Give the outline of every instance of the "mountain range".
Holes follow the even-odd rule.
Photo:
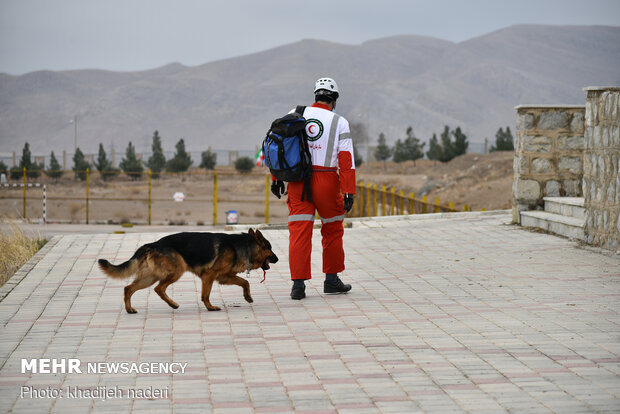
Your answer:
[[[438,135],[446,124],[455,129],[459,125],[472,143],[481,142],[487,137],[492,142],[499,127],[510,126],[514,132],[515,106],[522,104],[585,104],[583,87],[620,85],[620,26],[570,26],[516,25],[459,43],[415,35],[404,35],[378,39],[355,45],[308,39],[256,53],[190,67],[177,63],[146,71],[134,72],[117,72],[98,70],[39,71],[17,76],[0,73],[0,152],[20,152],[25,142],[29,142],[33,153],[48,154],[50,150],[73,152],[76,126],[69,121],[77,117],[77,145],[86,153],[96,152],[100,142],[121,152],[131,140],[139,151],[150,151],[153,132],[158,129],[165,150],[172,151],[176,142],[183,137],[187,150],[253,150],[259,146],[272,120],[286,113],[297,104],[312,104],[314,82],[318,77],[331,76],[338,82],[341,94],[336,111],[353,123],[363,123],[369,131],[370,145],[374,145],[380,132],[384,132],[389,143],[405,136],[406,127],[412,126],[416,136],[426,142],[435,131]]]

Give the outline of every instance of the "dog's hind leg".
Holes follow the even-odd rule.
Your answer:
[[[131,296],[138,290],[146,288],[154,284],[158,279],[153,275],[147,272],[138,271],[137,275],[134,281],[129,285],[124,288],[124,300],[125,308],[128,313],[132,314],[137,312],[131,305]]]
[[[250,293],[250,287],[249,282],[245,279],[234,274],[231,275],[221,276],[217,278],[218,283],[225,285],[237,285],[243,288],[244,298],[249,303],[253,303],[253,299]]]
[[[178,280],[184,273],[184,269],[178,267],[169,274],[154,288],[155,292],[159,295],[161,299],[165,301],[168,305],[174,309],[178,309],[179,305],[167,295],[166,291],[167,287]]]
[[[209,299],[213,283],[215,279],[215,275],[209,271],[204,271],[200,277],[202,282],[202,293],[201,298],[206,307],[210,311],[219,311],[220,307],[215,306],[211,304]]]
[[[176,309],[180,306],[166,294],[166,291],[167,287],[172,283],[166,283],[165,281],[161,281],[154,289],[154,290],[160,297],[163,300],[171,307],[174,309]]]

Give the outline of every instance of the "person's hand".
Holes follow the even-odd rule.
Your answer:
[[[271,191],[279,200],[281,197],[281,195],[285,193],[285,186],[283,181],[277,180],[273,180],[272,184],[271,185]]]
[[[354,195],[352,194],[345,194],[344,197],[344,209],[346,213],[350,212],[354,203]]]

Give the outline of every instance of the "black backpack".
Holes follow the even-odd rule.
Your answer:
[[[274,120],[263,142],[262,147],[265,165],[269,168],[270,172],[276,179],[287,182],[293,182],[304,181],[304,188],[301,200],[304,201],[304,195],[308,195],[308,201],[312,201],[310,186],[310,178],[312,174],[312,162],[305,128],[306,120],[303,116],[306,106],[297,106],[295,112]]]

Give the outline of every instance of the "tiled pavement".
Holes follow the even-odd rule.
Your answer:
[[[286,229],[264,231],[282,260],[269,271],[265,283],[259,283],[263,273],[252,272],[250,282],[255,303],[245,303],[238,286],[214,286],[211,302],[224,305],[221,312],[207,312],[199,300],[199,280],[188,273],[167,291],[181,306],[173,311],[150,289],[137,292],[132,300],[139,313],[131,316],[122,310],[123,281],[107,279],[95,265],[100,256],[118,262],[128,259],[137,247],[164,234],[127,234],[67,235],[55,238],[3,291],[12,289],[0,303],[0,410],[19,413],[167,412],[313,412],[369,413],[384,412],[559,413],[620,412],[620,258],[552,235],[530,232],[508,224],[508,214],[460,214],[448,219],[435,216],[358,222],[344,232],[348,266],[342,278],[354,286],[349,295],[327,296],[322,293],[320,235],[315,229],[313,264],[316,278],[308,284],[306,300],[298,302],[289,299]],[[88,362],[187,362],[184,374],[91,373],[21,374],[21,358],[78,358],[83,369]],[[117,394],[107,399],[72,395],[66,387],[76,387],[82,391],[111,390]],[[146,392],[150,389],[168,393],[158,398],[127,398],[128,392]],[[57,398],[33,397],[40,391],[61,393]]]

